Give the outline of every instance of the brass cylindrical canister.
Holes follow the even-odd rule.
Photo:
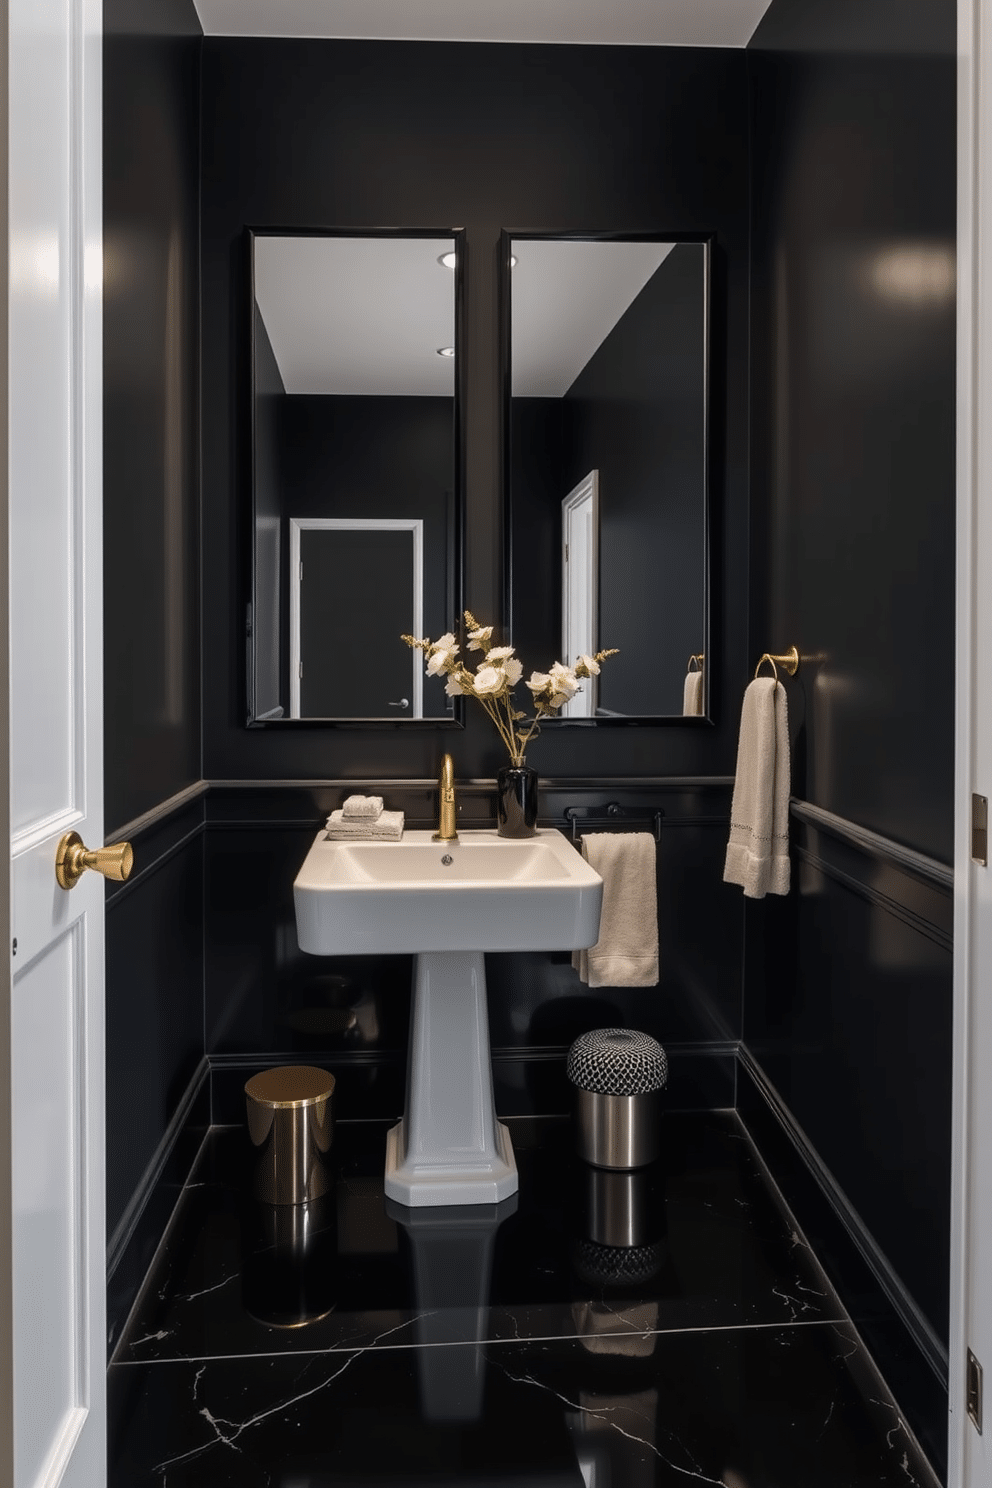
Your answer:
[[[248,1080],[245,1087],[249,1135],[257,1153],[253,1187],[256,1198],[274,1204],[299,1204],[321,1197],[331,1185],[325,1160],[332,1142],[334,1075],[312,1066],[283,1066],[260,1072]]]

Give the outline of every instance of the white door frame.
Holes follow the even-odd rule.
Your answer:
[[[562,659],[566,666],[575,665],[581,644],[572,633],[573,597],[572,575],[575,571],[570,551],[571,521],[576,512],[585,505],[590,511],[589,569],[592,581],[585,589],[588,625],[586,642],[589,654],[595,654],[599,632],[599,470],[594,468],[562,499],[561,532],[562,619]],[[592,675],[586,681],[582,691],[560,709],[562,717],[593,717],[596,711],[598,679]]]
[[[300,680],[301,646],[300,596],[301,534],[303,530],[346,531],[411,531],[413,538],[413,611],[411,623],[412,633],[419,638],[423,633],[423,554],[424,550],[423,519],[383,518],[328,518],[305,517],[289,519],[290,629],[290,718],[300,719]],[[412,712],[403,716],[419,719],[423,718],[423,670],[420,653],[413,650],[411,680]],[[371,593],[375,591],[375,575],[369,575]]]
[[[992,869],[978,865],[971,858],[972,793],[992,797],[992,97],[992,31],[981,23],[981,0],[958,0],[958,87],[957,458],[954,996],[953,1142],[949,1380],[949,1488],[984,1488],[992,1479],[992,1167]],[[967,1415],[967,1353],[970,1348],[989,1376],[982,1435]]]
[[[10,846],[2,916],[8,949],[0,1012],[0,1479],[14,1488],[96,1488],[106,1484],[106,1327],[104,995],[104,894],[100,876],[89,873],[70,895],[54,883],[55,848],[60,834],[71,827],[92,847],[103,844],[102,482],[102,0],[2,0],[4,123],[2,386],[4,640],[0,687],[7,788],[3,799]]]

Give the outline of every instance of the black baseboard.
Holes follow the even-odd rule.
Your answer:
[[[572,1109],[572,1091],[566,1076],[567,1046],[492,1049],[492,1065],[496,1110],[501,1117],[563,1115]],[[382,1054],[314,1056],[312,1061],[336,1075],[335,1114],[337,1120],[372,1119],[399,1119],[403,1111],[407,1058],[403,1051]],[[733,1043],[665,1045],[670,1067],[666,1108],[679,1111],[729,1109],[735,1105],[736,1047]],[[280,1055],[231,1055],[211,1057],[211,1121],[220,1126],[245,1121],[244,1083],[257,1071],[278,1065],[309,1062],[297,1052]]]
[[[107,1271],[107,1337],[109,1358],[119,1337],[210,1125],[210,1083],[208,1061],[203,1060],[180,1103],[119,1224],[108,1240]]]
[[[881,1256],[857,1215],[824,1175],[817,1156],[745,1046],[738,1053],[737,1110],[798,1224],[837,1291],[904,1416],[943,1482],[947,1481],[947,1359],[941,1345]]]

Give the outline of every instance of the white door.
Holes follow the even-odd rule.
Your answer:
[[[594,655],[597,649],[599,572],[599,511],[598,470],[592,470],[562,501],[562,658],[566,665],[574,665],[580,655]],[[579,693],[561,708],[561,717],[591,717],[595,715],[597,682],[595,676],[585,680]]]
[[[102,847],[102,401],[101,0],[8,0],[8,307],[11,930],[11,1167],[13,1471],[11,1488],[101,1488],[106,1483],[104,1157],[104,884],[90,871],[70,893],[57,886],[54,869],[57,842],[71,828],[91,847]]]
[[[950,1362],[949,1488],[985,1488],[992,1480],[992,1064],[992,868],[972,860],[983,852],[972,836],[972,795],[992,798],[992,95],[992,30],[981,22],[981,0],[958,0],[958,433],[957,687],[955,785],[954,1145]],[[980,1378],[984,1378],[984,1401],[976,1393]]]

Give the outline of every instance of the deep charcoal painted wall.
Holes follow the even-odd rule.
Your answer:
[[[200,29],[190,0],[104,0],[104,180],[105,306],[104,322],[105,822],[110,831],[167,800],[200,778],[198,386],[198,112]],[[111,1267],[108,1319],[112,1340],[143,1276],[168,1213],[167,1196],[133,1230],[129,1208],[203,1057],[203,890],[202,807],[195,804],[156,830],[134,835],[135,871],[129,884],[108,886],[106,921],[107,1111],[107,1230]]]
[[[106,0],[104,19],[104,305],[105,759],[105,821],[110,830],[147,811],[200,777],[198,425],[198,107],[200,31],[193,5],[183,0]]]
[[[714,647],[723,702],[717,728],[672,726],[616,731],[548,729],[533,749],[533,763],[547,776],[729,773],[736,744],[735,702],[746,667],[746,571],[747,152],[744,56],[722,51],[407,43],[248,41],[207,38],[203,52],[204,175],[203,180],[203,423],[205,610],[204,643],[204,774],[211,779],[434,777],[443,749],[454,748],[459,776],[492,776],[502,759],[497,738],[484,718],[469,714],[465,733],[267,729],[246,732],[243,630],[250,479],[245,463],[247,305],[245,227],[465,226],[467,247],[466,602],[481,617],[498,619],[502,582],[501,426],[497,299],[498,232],[606,230],[714,235],[714,496],[717,513]]]
[[[941,887],[938,864],[952,861],[954,454],[955,8],[952,0],[861,0],[857,5],[775,0],[748,51],[753,145],[753,635],[773,650],[797,643],[805,663],[788,691],[793,740],[793,792],[811,804],[938,860],[923,875],[898,871],[882,843],[860,849],[794,820],[794,892],[788,900],[754,907],[747,920],[744,1032],[747,1047],[875,1241],[932,1357],[947,1337],[949,1219],[951,971],[949,874]],[[939,1461],[946,1427],[940,1409],[913,1421]]]

